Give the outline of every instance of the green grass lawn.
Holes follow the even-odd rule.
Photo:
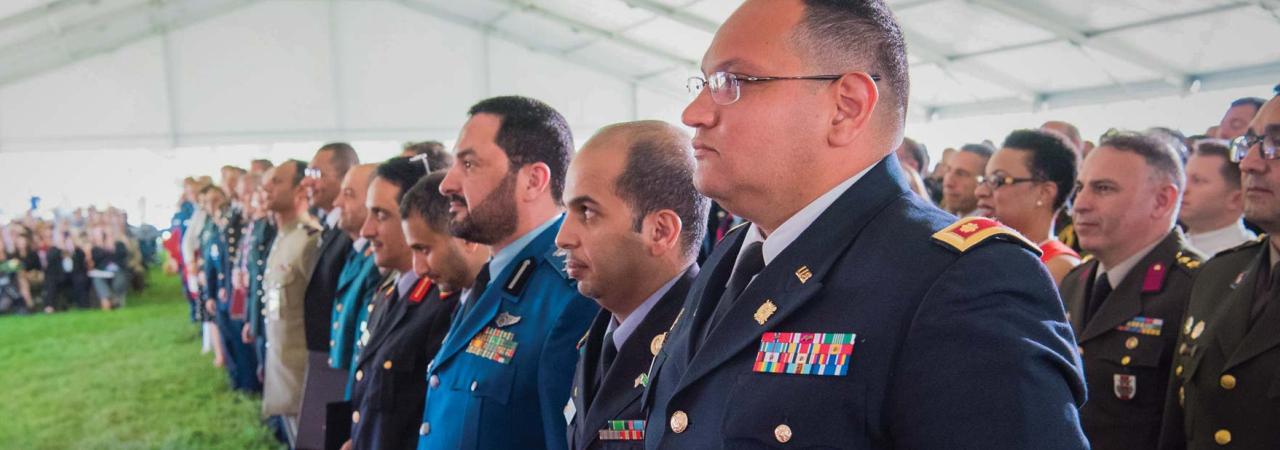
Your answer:
[[[127,307],[113,311],[75,311],[50,315],[0,316],[0,449],[270,449],[279,447],[259,421],[260,400],[228,389],[226,370],[213,367],[211,355],[200,355],[198,327],[187,319],[187,307],[176,278],[157,272],[151,273],[148,291],[130,296]]]

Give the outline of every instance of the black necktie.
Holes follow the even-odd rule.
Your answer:
[[[615,360],[618,354],[618,350],[613,340],[614,332],[615,331],[611,330],[605,333],[602,345],[598,379],[602,380]]]
[[[474,309],[475,305],[486,290],[491,278],[490,271],[490,264],[486,263],[475,279],[470,297],[466,299],[458,319],[462,320],[468,312]]]
[[[1098,279],[1094,281],[1092,292],[1087,303],[1085,316],[1082,322],[1087,323],[1097,313],[1105,299],[1109,296],[1113,289],[1107,274],[1103,273]]]
[[[722,320],[751,281],[765,266],[762,249],[762,242],[753,242],[747,246],[736,263],[730,278],[707,326],[707,335]]]

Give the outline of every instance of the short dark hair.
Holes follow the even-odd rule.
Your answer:
[[[960,151],[976,154],[986,159],[988,159],[994,154],[995,150],[993,146],[985,142],[981,143],[975,143],[965,144],[961,146]]]
[[[561,205],[567,167],[574,150],[572,134],[565,118],[557,111],[545,103],[535,99],[519,96],[501,96],[483,100],[470,108],[467,115],[490,114],[500,117],[501,123],[494,142],[503,150],[510,161],[512,173],[528,164],[543,163],[548,166],[550,173],[550,184],[552,199]]]
[[[400,214],[402,220],[407,220],[411,215],[422,218],[432,230],[439,233],[448,234],[449,222],[451,218],[449,211],[449,198],[439,192],[439,187],[448,170],[437,170],[421,178],[403,194],[400,204]]]
[[[832,65],[827,70],[839,71],[864,70],[880,77],[880,85],[894,93],[898,117],[905,117],[908,106],[910,87],[906,46],[901,30],[889,7],[881,0],[804,0],[805,12],[797,31],[791,37],[800,47],[808,51],[811,62],[819,66]],[[863,63],[866,67],[853,67],[854,63]]]
[[[447,151],[442,143],[435,141],[425,141],[421,142],[411,142],[404,144],[403,150],[413,153],[413,155],[418,156],[426,155],[425,157],[432,171],[449,168],[453,163],[453,156]]]
[[[334,166],[337,170],[337,175],[340,180],[351,167],[359,165],[359,156],[350,144],[343,142],[334,142],[323,145],[317,152],[318,153],[329,151],[333,153],[333,162]]]
[[[1231,108],[1242,106],[1253,106],[1255,110],[1260,110],[1266,101],[1263,99],[1256,97],[1245,97],[1234,100],[1230,105]],[[1278,92],[1280,92],[1280,85],[1277,85]]]
[[[1120,151],[1133,153],[1143,158],[1147,165],[1160,174],[1169,178],[1177,187],[1179,191],[1183,191],[1185,184],[1185,170],[1182,161],[1173,147],[1162,140],[1145,134],[1130,132],[1120,132],[1103,138],[1098,147],[1110,147]]]
[[[297,187],[305,177],[305,172],[309,163],[296,159],[285,160],[284,164],[294,163],[296,171],[291,181],[293,187]]]
[[[1223,159],[1220,169],[1221,174],[1228,184],[1234,189],[1241,189],[1242,185],[1239,164],[1231,161],[1228,147],[1222,143],[1208,140],[1204,140],[1196,143],[1194,150],[1192,155],[1221,157]]]
[[[1067,204],[1073,194],[1078,170],[1077,155],[1057,133],[1048,131],[1024,129],[1012,132],[1002,143],[1003,148],[1029,152],[1028,167],[1034,179],[1055,183],[1058,191],[1053,203],[1054,211],[1060,210]]]
[[[923,175],[928,169],[929,155],[925,145],[908,137],[904,137],[902,147],[906,148],[911,157],[918,163],[918,172]]]
[[[394,157],[379,165],[375,171],[375,176],[395,185],[400,189],[397,199],[397,205],[401,202],[404,195],[423,177],[427,174],[425,167],[420,163],[405,157]]]
[[[645,217],[652,213],[668,209],[674,211],[681,221],[681,244],[684,256],[696,256],[706,230],[710,200],[695,189],[693,180],[696,163],[693,157],[688,136],[666,123],[657,121],[643,121],[616,125],[612,127],[626,127],[632,132],[624,168],[615,181],[614,191],[633,210],[633,230],[640,232]]]

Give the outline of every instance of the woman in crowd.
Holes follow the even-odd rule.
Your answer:
[[[1075,154],[1061,138],[1046,132],[1037,130],[1017,130],[1008,136],[1000,149],[990,159],[975,191],[980,213],[1000,221],[1038,244],[1043,253],[1041,259],[1057,283],[1074,267],[1080,263],[1080,256],[1068,246],[1057,240],[1053,233],[1056,217],[1068,204],[1074,189],[1078,162]]]

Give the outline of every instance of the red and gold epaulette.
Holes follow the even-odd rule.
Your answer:
[[[962,253],[990,239],[998,239],[1023,245],[1038,256],[1042,253],[1038,246],[1027,239],[1017,232],[1004,226],[994,219],[979,217],[963,218],[941,230],[932,236],[935,241]]]
[[[429,291],[432,285],[431,279],[426,277],[421,277],[418,281],[413,289],[410,293],[409,299],[412,303],[416,304],[421,302]]]

